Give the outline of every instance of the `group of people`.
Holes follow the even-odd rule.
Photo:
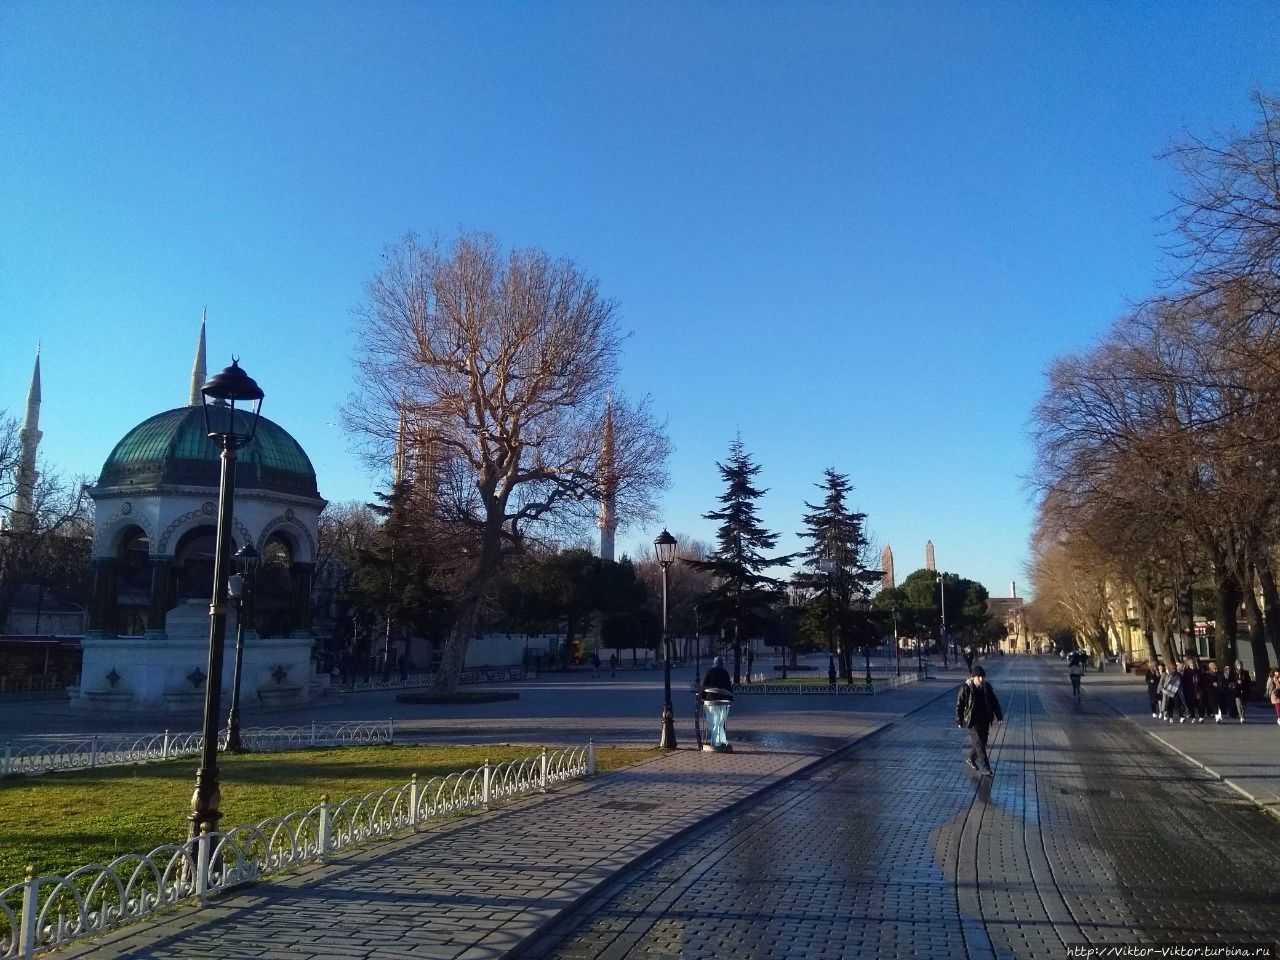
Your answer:
[[[1234,720],[1244,723],[1253,680],[1240,661],[1219,669],[1215,660],[1204,663],[1196,656],[1188,656],[1178,666],[1158,662],[1148,665],[1145,678],[1153,718],[1168,721],[1202,723],[1211,718],[1217,723]],[[1280,706],[1276,715],[1280,719]]]

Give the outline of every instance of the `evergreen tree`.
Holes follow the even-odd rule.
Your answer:
[[[849,510],[845,502],[852,487],[847,477],[827,467],[822,482],[816,485],[825,494],[820,505],[805,503],[807,511],[803,518],[806,529],[798,535],[809,544],[802,554],[805,569],[793,576],[793,583],[811,592],[804,623],[808,631],[821,630],[829,653],[839,654],[839,675],[847,682],[852,681],[852,651],[854,646],[866,646],[874,642],[874,631],[867,615],[871,588],[882,580],[883,571],[867,567],[870,546],[864,527],[867,515]]]
[[[700,606],[713,628],[731,630],[733,653],[733,676],[735,684],[740,682],[742,643],[764,619],[769,608],[785,596],[785,582],[763,573],[772,567],[789,565],[791,556],[767,557],[764,552],[775,548],[779,535],[766,530],[758,520],[756,502],[765,492],[752,485],[760,469],[745,451],[740,436],[732,442],[726,463],[716,463],[727,489],[718,499],[723,508],[704,514],[704,518],[720,522],[715,548],[705,561],[684,561],[712,575],[712,586],[700,599]]]

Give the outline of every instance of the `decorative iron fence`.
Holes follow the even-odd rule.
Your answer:
[[[201,906],[216,895],[311,862],[324,862],[355,846],[412,830],[432,818],[484,809],[501,800],[547,791],[552,785],[595,774],[594,744],[541,754],[476,768],[420,782],[415,774],[409,782],[332,804],[326,795],[312,809],[218,832],[203,831],[197,840],[161,846],[145,854],[125,854],[109,863],[84,866],[64,876],[39,876],[30,870],[25,880],[0,891],[0,958],[31,959],[34,955],[150,917],[193,898]]]
[[[0,776],[95,768],[101,766],[152,762],[199,754],[203,744],[203,734],[165,731],[151,734],[97,734],[86,736],[30,738],[8,742],[0,752]],[[394,742],[394,723],[390,719],[382,721],[360,721],[242,729],[241,742],[250,749],[294,749]],[[219,732],[220,745],[225,746],[226,730]]]
[[[376,671],[371,671],[367,679],[335,678],[332,684],[332,690],[340,692],[361,692],[383,690],[424,688],[431,685],[436,677],[434,672],[409,672],[403,679],[394,670],[384,677]],[[468,684],[521,681],[529,678],[531,672],[521,667],[477,668],[464,670],[459,676],[459,683]]]
[[[795,683],[771,682],[741,684],[734,688],[734,694],[780,694],[821,696],[842,695],[875,695],[889,690],[918,682],[921,677],[913,670],[902,674],[875,679],[869,684],[863,679],[856,680],[851,683],[842,682],[835,684],[816,682]]]

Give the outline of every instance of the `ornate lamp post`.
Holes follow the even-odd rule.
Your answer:
[[[674,726],[674,716],[671,695],[671,650],[668,632],[668,571],[676,556],[677,540],[664,528],[654,542],[656,559],[660,565],[662,574],[662,639],[664,651],[664,701],[659,748],[673,750],[677,748]]]
[[[221,471],[214,569],[210,609],[210,633],[202,732],[203,744],[189,819],[191,839],[199,838],[202,826],[216,832],[220,819],[220,795],[217,762],[218,728],[226,621],[226,584],[231,538],[232,507],[234,500],[236,451],[253,440],[264,394],[257,383],[238,366],[238,359],[233,359],[232,365],[214,376],[201,387],[206,433],[220,447]]]
[[[237,753],[243,750],[240,733],[239,709],[244,635],[247,617],[252,616],[253,608],[253,592],[257,570],[261,558],[251,542],[247,542],[235,555],[237,574],[229,578],[228,591],[237,604],[238,611],[235,654],[230,710],[227,723],[228,732],[226,749],[230,752]]]

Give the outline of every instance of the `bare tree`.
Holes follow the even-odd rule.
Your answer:
[[[665,485],[668,441],[644,403],[630,404],[614,391],[620,341],[614,322],[615,306],[575,264],[535,248],[503,251],[492,236],[467,234],[447,246],[438,242],[423,246],[412,235],[387,250],[382,268],[367,285],[367,302],[359,312],[360,326],[356,362],[361,384],[343,409],[347,426],[363,441],[365,453],[376,463],[389,463],[398,438],[420,449],[428,448],[436,478],[434,515],[460,532],[457,616],[434,683],[441,692],[455,689],[489,586],[505,557],[531,531],[561,522],[579,525],[592,514],[606,484],[612,489],[620,526],[651,514],[653,492]],[[613,463],[599,462],[606,416],[612,420]]]
[[[1176,194],[1178,203],[1174,215],[1181,242],[1173,251],[1183,264],[1182,276],[1196,292],[1223,295],[1232,289],[1248,291],[1268,313],[1275,314],[1280,290],[1280,99],[1257,90],[1252,96],[1258,112],[1258,122],[1250,131],[1235,131],[1209,140],[1189,135],[1168,153],[1183,174],[1185,186]]]

